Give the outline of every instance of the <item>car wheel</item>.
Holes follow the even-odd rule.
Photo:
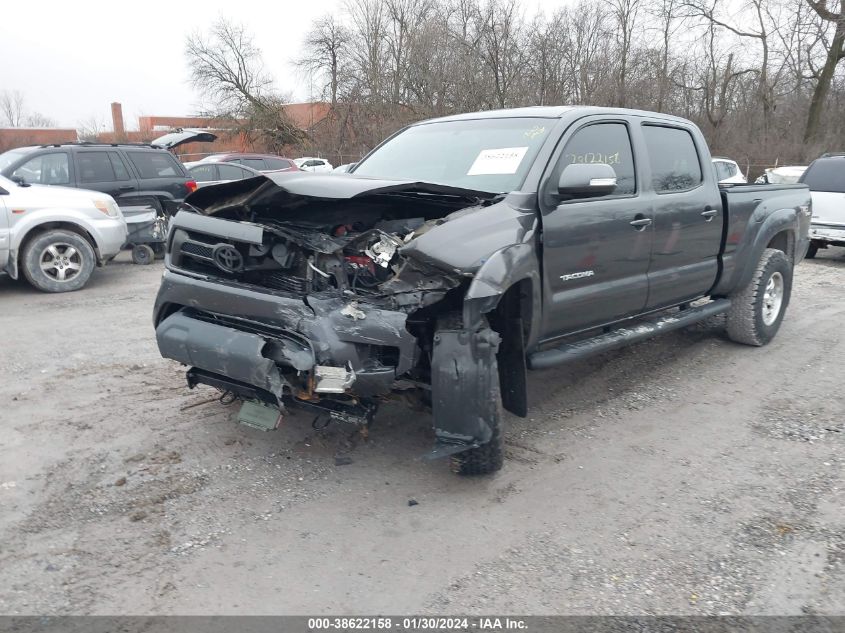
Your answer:
[[[814,241],[810,241],[805,257],[807,259],[814,259],[816,256],[819,249],[819,245],[817,241],[813,240]]]
[[[133,247],[132,252],[132,259],[135,264],[142,265],[147,265],[152,264],[155,259],[155,252],[149,245],[141,244]]]
[[[78,290],[86,284],[95,267],[95,253],[90,243],[77,233],[65,230],[50,230],[36,236],[27,243],[23,251],[23,272],[28,282],[36,288],[45,292],[66,292]]]
[[[727,315],[727,333],[731,340],[748,345],[761,346],[770,342],[779,329],[790,298],[793,272],[791,263],[783,251],[768,248],[764,250],[761,258],[749,284],[744,288],[731,295],[731,306]]]
[[[503,422],[503,410],[498,378],[493,383],[490,395],[494,403],[492,419],[488,419],[487,422],[492,432],[492,436],[488,442],[478,447],[451,456],[451,468],[454,473],[466,476],[483,475],[490,474],[498,471],[503,467],[504,459],[504,437],[502,432]],[[493,376],[498,376],[497,366],[493,366],[489,369]]]

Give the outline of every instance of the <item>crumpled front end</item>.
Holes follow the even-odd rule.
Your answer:
[[[491,395],[497,383],[496,359],[500,339],[481,315],[497,304],[472,285],[477,271],[486,266],[485,280],[503,256],[490,257],[504,246],[529,240],[536,220],[532,211],[504,204],[492,197],[435,185],[311,177],[286,180],[255,179],[199,190],[172,220],[164,276],[155,309],[156,336],[162,355],[188,365],[188,385],[205,384],[281,409],[291,405],[355,424],[367,424],[381,400],[396,396],[433,409],[438,449],[432,454],[449,454],[488,443],[496,407]]]
[[[378,401],[397,391],[422,393],[430,382],[429,364],[431,332],[425,332],[425,310],[445,300],[462,282],[459,274],[445,272],[399,254],[405,244],[437,223],[445,208],[442,200],[433,206],[427,199],[407,207],[421,210],[412,214],[379,200],[364,205],[301,201],[285,214],[275,209],[249,214],[243,204],[214,216],[184,209],[173,220],[170,230],[167,267],[156,303],[156,337],[162,355],[189,366],[188,384],[206,384],[283,409],[287,405],[302,406],[352,422],[365,422]],[[463,200],[444,205],[447,210],[467,203]]]

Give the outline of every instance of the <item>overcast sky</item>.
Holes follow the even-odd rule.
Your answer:
[[[299,75],[292,63],[313,20],[327,12],[342,12],[343,0],[277,0],[273,2],[246,2],[231,0],[118,2],[94,0],[81,3],[53,0],[42,0],[36,3],[4,2],[0,16],[0,89],[18,90],[25,95],[26,109],[46,115],[62,126],[77,127],[95,117],[111,129],[110,102],[121,101],[127,127],[136,128],[138,115],[185,115],[197,113],[199,102],[187,81],[189,73],[184,55],[185,36],[196,29],[204,30],[221,15],[245,24],[262,50],[266,66],[272,72],[281,91],[292,91],[296,100],[305,101],[309,96],[308,79]],[[527,14],[533,14],[540,7],[548,11],[571,0],[523,0]]]

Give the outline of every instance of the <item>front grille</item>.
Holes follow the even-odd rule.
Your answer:
[[[259,283],[263,286],[271,289],[298,294],[304,294],[308,291],[307,280],[281,272],[272,272],[263,274]]]
[[[196,242],[186,241],[181,246],[181,252],[186,254],[200,257],[211,260],[213,253],[213,248]]]

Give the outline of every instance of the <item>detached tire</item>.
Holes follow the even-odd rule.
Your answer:
[[[134,246],[132,250],[132,257],[133,263],[140,265],[148,265],[153,263],[155,259],[155,252],[149,245],[143,244]]]
[[[497,368],[493,367],[490,371],[497,377],[490,395],[495,403],[493,419],[487,420],[492,432],[492,436],[489,442],[478,447],[451,456],[451,468],[454,473],[465,476],[484,475],[494,473],[502,468],[504,461],[504,438],[502,432],[502,420],[503,414]]]
[[[730,339],[736,342],[748,345],[761,346],[771,341],[778,331],[790,299],[793,273],[792,265],[783,251],[767,248],[763,253],[750,282],[745,288],[731,295],[731,307],[727,314],[727,332]]]
[[[22,255],[23,273],[29,283],[41,291],[54,293],[75,291],[84,287],[93,272],[96,261],[94,249],[87,240],[78,234],[70,231],[57,229],[44,232],[27,242]]]
[[[807,259],[814,259],[816,256],[819,249],[819,244],[815,241],[811,241],[808,247],[805,257]]]

